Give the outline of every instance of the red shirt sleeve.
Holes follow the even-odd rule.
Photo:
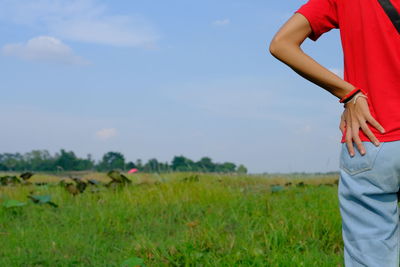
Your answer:
[[[311,40],[315,41],[324,33],[334,28],[339,28],[338,16],[337,11],[337,5],[336,0],[310,0],[304,4],[297,10],[294,13],[298,12],[299,13],[306,17],[309,22],[312,29],[312,33],[308,36]]]

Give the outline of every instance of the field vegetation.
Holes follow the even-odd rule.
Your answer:
[[[19,174],[5,173],[0,176],[17,176],[22,183],[4,182],[0,187],[0,266],[105,266],[302,266],[342,266],[342,253],[341,224],[337,198],[338,174],[324,175],[264,175],[214,174],[178,172],[162,174],[138,173],[126,176],[132,183],[116,182],[104,173],[76,173],[60,176],[36,174],[25,180],[20,178]],[[73,193],[67,186],[78,186],[79,182],[86,183],[85,190]]]

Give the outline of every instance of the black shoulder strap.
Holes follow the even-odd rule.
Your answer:
[[[396,9],[389,0],[378,0],[380,4],[383,8],[388,16],[391,20],[393,24],[396,28],[399,34],[400,34],[400,15]]]

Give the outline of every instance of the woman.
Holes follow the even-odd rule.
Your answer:
[[[399,267],[399,213],[396,194],[399,189],[400,161],[400,35],[386,11],[378,0],[310,0],[294,12],[293,16],[283,24],[270,43],[269,50],[273,56],[287,65],[303,77],[328,91],[337,98],[344,108],[339,127],[342,132],[340,162],[340,175],[338,193],[342,223],[342,235],[344,243],[344,254],[345,266]],[[301,45],[307,37],[316,42],[322,34],[334,28],[339,28],[344,58],[344,80],[315,61],[301,50]],[[400,11],[400,0],[392,0],[392,10]],[[391,3],[385,0],[387,6]]]

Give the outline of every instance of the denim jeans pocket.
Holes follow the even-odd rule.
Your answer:
[[[342,143],[342,146],[340,156],[340,168],[347,172],[350,175],[355,175],[372,169],[374,165],[376,158],[378,154],[385,142],[381,142],[379,146],[375,146],[372,142],[368,142],[364,141],[363,144],[367,153],[363,156],[359,153],[358,149],[354,143],[354,149],[355,153],[354,157],[350,157],[346,143]]]

